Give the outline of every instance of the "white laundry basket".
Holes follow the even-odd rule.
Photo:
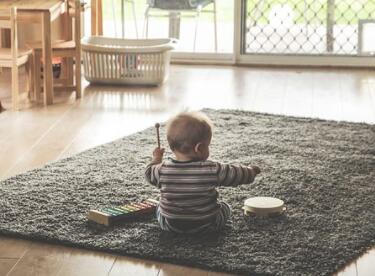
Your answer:
[[[172,39],[129,39],[111,38],[96,36],[82,38],[82,54],[84,69],[84,75],[87,81],[92,83],[113,84],[133,84],[156,85],[162,84],[167,78],[169,74],[170,53],[174,48],[176,40]]]

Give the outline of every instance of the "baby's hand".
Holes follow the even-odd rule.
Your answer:
[[[158,147],[154,149],[153,154],[153,162],[160,163],[162,161],[164,152],[165,150],[164,148],[160,148]]]
[[[251,167],[254,171],[257,176],[261,171],[259,167],[255,165],[251,165],[248,167]]]

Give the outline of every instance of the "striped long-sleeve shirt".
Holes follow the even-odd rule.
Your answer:
[[[149,164],[146,168],[145,176],[148,182],[160,189],[161,194],[160,199],[160,210],[162,215],[170,219],[195,220],[204,220],[209,219],[216,215],[219,208],[217,201],[218,193],[216,189],[217,186],[236,186],[242,184],[251,183],[254,179],[256,174],[252,168],[247,166],[223,164],[218,162],[209,161],[187,162],[180,162],[170,159],[158,164]]]

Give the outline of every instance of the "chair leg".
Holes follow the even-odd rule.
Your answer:
[[[130,1],[131,5],[132,5],[133,15],[134,23],[136,34],[136,38],[139,38],[138,27],[136,13],[135,5],[134,1]]]
[[[61,67],[60,77],[62,80],[64,86],[67,86],[68,84],[68,74],[67,69],[68,71],[68,65],[67,58],[63,58],[62,60]]]
[[[31,90],[30,83],[28,79],[29,77],[30,68],[30,64],[27,62],[26,64],[25,62],[24,68],[25,66],[26,79],[27,77],[26,86],[26,91],[28,95],[28,98],[31,99],[32,99]]]
[[[30,66],[29,83],[31,91],[30,91],[32,95],[32,98],[35,102],[36,98],[36,93],[34,89],[34,82],[35,78],[34,73],[35,75],[34,68],[34,59],[32,58],[29,59]]]
[[[35,100],[35,94],[33,90],[32,72],[34,70],[30,69],[32,68],[32,59],[28,59],[30,60],[26,63],[25,64],[25,68],[27,79],[27,90],[26,90],[28,94],[29,99],[34,100]]]
[[[33,79],[35,98],[38,103],[41,99],[41,57],[41,53],[38,51],[34,51],[33,56],[33,62],[34,70],[34,81]]]
[[[82,98],[81,97],[81,92],[82,88],[81,79],[81,60],[80,53],[78,53],[75,60],[75,77],[76,95],[76,99]]]
[[[144,21],[143,32],[143,36],[146,38],[148,38],[148,32],[149,16],[149,11],[150,7],[149,6],[146,8]]]
[[[124,38],[125,38],[125,0],[121,0],[121,37]]]
[[[74,72],[73,59],[71,58],[67,58],[66,63],[66,68],[67,80],[67,84],[69,85],[73,85],[74,83]]]
[[[4,38],[4,35],[3,30],[4,29],[0,28],[0,48],[3,48],[5,43],[3,42]],[[0,75],[3,71],[3,69],[1,66],[0,69]],[[0,103],[0,113],[2,109],[1,108],[2,108],[1,105],[1,101]]]
[[[216,0],[213,1],[213,5],[214,21],[214,31],[215,47],[215,52],[219,51],[218,50],[218,45],[217,28],[217,15],[216,4]]]
[[[112,11],[114,24],[115,36],[116,38],[117,36],[117,24],[116,15],[115,0],[113,0],[111,1]]]
[[[18,66],[12,66],[11,72],[12,76],[12,107],[13,111],[18,111],[19,109],[19,89]]]
[[[201,11],[201,6],[198,6],[196,12],[197,12],[196,15],[195,33],[194,38],[194,43],[193,50],[195,53],[196,49],[196,46],[197,34],[200,17]]]

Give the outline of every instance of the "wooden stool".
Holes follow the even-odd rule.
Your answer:
[[[66,0],[66,18],[65,22],[66,26],[66,36],[69,40],[64,40],[54,41],[52,44],[52,57],[54,58],[59,57],[63,59],[63,66],[65,78],[63,82],[56,82],[60,86],[55,86],[53,90],[76,91],[76,98],[81,98],[81,27],[80,19],[81,13],[81,4],[79,0]],[[42,43],[40,42],[28,44],[28,46],[33,50],[34,72],[34,90],[36,94],[36,100],[40,100],[40,91],[42,91],[41,73],[42,61]],[[73,59],[75,63],[75,73],[73,73]],[[74,32],[72,26],[72,19],[74,19]],[[52,70],[52,68],[43,68],[43,70]],[[73,74],[75,76],[74,81],[73,80]],[[74,37],[72,40],[73,34],[74,33]]]
[[[52,57],[55,58],[57,57],[64,58],[63,65],[65,66],[62,66],[64,78],[62,81],[54,81],[59,86],[54,86],[54,90],[76,91],[76,97],[80,99],[81,93],[81,62],[80,53],[77,53],[77,49],[75,41],[55,41],[52,46]],[[42,90],[41,72],[42,64],[42,49],[40,43],[34,43],[29,45],[33,50],[34,70],[35,74],[34,85],[34,89],[36,92],[36,99],[40,101],[40,93]],[[75,81],[73,81],[73,58],[75,61]],[[47,70],[44,67],[43,70]]]

